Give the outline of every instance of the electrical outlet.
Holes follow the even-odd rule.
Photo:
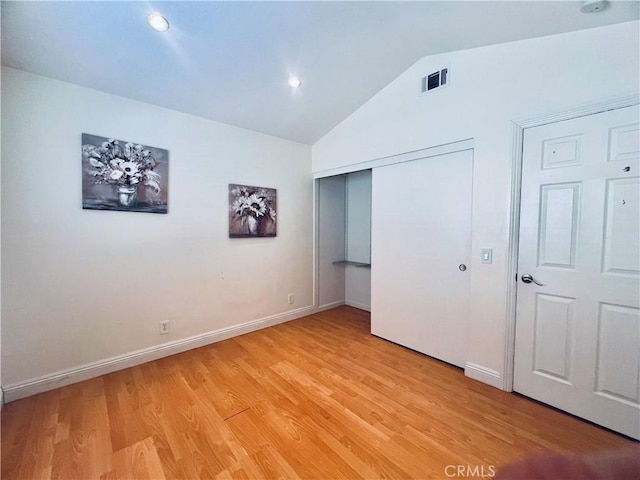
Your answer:
[[[170,331],[170,322],[171,321],[168,320],[160,322],[160,327],[159,332],[161,335],[166,334],[168,334]]]
[[[291,292],[288,296],[288,303],[289,305],[293,305],[295,302],[294,294],[292,293]]]

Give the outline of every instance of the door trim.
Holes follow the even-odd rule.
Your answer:
[[[504,372],[502,390],[513,391],[515,350],[516,307],[517,293],[517,275],[519,240],[523,149],[525,130],[531,128],[636,105],[640,104],[640,93],[636,92],[620,96],[606,98],[598,101],[582,104],[571,108],[545,114],[521,118],[512,120],[512,163],[509,234],[506,269],[507,289],[507,303],[504,356]]]
[[[468,150],[474,148],[474,142],[473,138],[469,138],[412,151],[377,158],[343,166],[320,171],[313,173],[313,178],[316,179],[337,175],[345,174],[410,161]]]

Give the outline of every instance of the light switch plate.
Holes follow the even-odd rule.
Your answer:
[[[488,264],[492,264],[492,249],[481,249],[481,263]]]

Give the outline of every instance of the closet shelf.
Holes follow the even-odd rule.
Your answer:
[[[336,261],[332,262],[332,264],[337,265],[350,265],[358,267],[370,268],[372,264],[368,263],[358,262],[346,260],[339,260],[341,261]]]

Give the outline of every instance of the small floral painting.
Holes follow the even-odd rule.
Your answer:
[[[243,185],[229,184],[229,236],[233,238],[250,237],[276,237],[276,189]]]
[[[82,134],[83,205],[83,209],[129,211],[155,213],[167,213],[168,185],[168,150],[87,134]]]

